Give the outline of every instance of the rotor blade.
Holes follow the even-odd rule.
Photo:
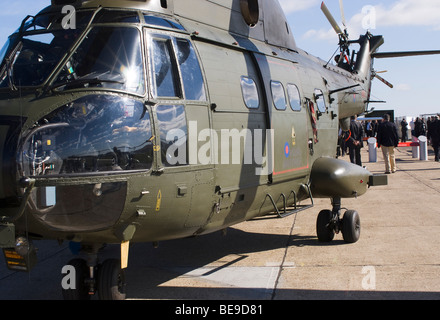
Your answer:
[[[338,35],[343,33],[339,26],[326,6],[324,2],[322,2],[321,7],[321,9],[325,15],[335,31]]]
[[[383,82],[385,84],[391,88],[394,88],[394,86],[386,80],[385,79],[381,77],[376,74],[375,77],[379,80]]]
[[[434,50],[430,51],[417,51],[397,52],[377,52],[372,54],[372,57],[379,59],[386,58],[405,57],[414,56],[431,55],[435,55],[440,54],[440,50]]]
[[[340,9],[341,13],[341,17],[343,26],[346,28],[346,22],[344,9],[343,0],[339,0]]]

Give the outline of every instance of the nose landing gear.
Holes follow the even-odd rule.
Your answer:
[[[71,272],[66,275],[62,282],[62,293],[65,300],[88,300],[97,293],[100,300],[125,300],[126,296],[126,287],[125,270],[121,268],[121,261],[118,259],[111,259],[105,260],[102,264],[98,264],[97,255],[98,251],[94,245],[91,251],[84,250],[87,255],[87,260],[78,258],[69,261],[68,266]]]
[[[358,241],[360,237],[360,232],[361,228],[360,219],[358,212],[354,210],[347,210],[344,214],[341,220],[341,198],[333,198],[332,204],[334,209],[330,210],[324,210],[320,212],[317,219],[316,228],[318,239],[321,242],[330,242],[334,239],[334,235],[342,231],[343,238],[346,243],[354,243]]]

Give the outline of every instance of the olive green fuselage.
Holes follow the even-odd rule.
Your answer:
[[[5,84],[0,93],[1,135],[1,216],[10,217],[16,215],[22,201],[29,201],[19,219],[14,222],[18,234],[27,233],[35,238],[58,239],[89,243],[106,243],[158,241],[209,233],[274,211],[271,196],[279,208],[284,208],[283,195],[288,206],[308,199],[312,168],[317,159],[335,157],[340,122],[364,111],[370,85],[370,54],[357,67],[361,72],[355,73],[325,62],[295,47],[285,47],[239,33],[204,20],[195,21],[175,1],[172,16],[168,10],[129,3],[133,8],[97,8],[92,1],[78,10],[90,9],[99,19],[84,25],[73,45],[64,52],[48,77],[38,85],[22,86]],[[103,79],[103,72],[75,86],[62,83],[82,79],[88,74],[78,68],[87,68],[91,63],[78,63],[70,68],[70,62],[80,58],[88,40],[95,36],[94,32],[102,38],[133,36],[139,44],[138,73],[135,85],[121,87],[122,75]],[[358,196],[366,192],[368,172],[362,169],[358,178],[340,182],[346,187],[343,195],[337,191],[315,195],[332,198]],[[204,17],[212,10],[219,10],[231,19],[226,24],[234,25],[236,12],[207,1],[185,1],[185,6],[200,9],[197,14]],[[105,13],[116,9],[134,14],[135,20],[108,20]],[[35,180],[29,198],[23,197],[26,187],[17,183],[23,176]],[[317,183],[330,184],[321,161]],[[338,163],[332,162],[328,170],[338,170]],[[126,67],[118,66],[118,70],[125,74]],[[259,31],[249,28],[250,35]]]

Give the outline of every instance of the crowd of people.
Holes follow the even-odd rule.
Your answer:
[[[350,157],[350,161],[362,167],[361,150],[364,146],[364,138],[376,137],[378,146],[382,150],[385,162],[385,174],[395,173],[397,169],[395,160],[394,149],[398,146],[399,142],[398,125],[392,122],[389,114],[386,114],[381,121],[371,120],[363,122],[358,121],[354,115],[351,119],[349,132],[340,130],[339,141],[338,156],[344,156],[347,152]],[[425,123],[425,118],[416,118],[415,122],[412,119],[409,125],[405,118],[399,124],[401,134],[399,139],[403,142],[408,141],[408,127],[410,127],[412,137],[427,136],[430,145],[434,148],[435,162],[440,162],[440,122],[439,115],[429,117]]]

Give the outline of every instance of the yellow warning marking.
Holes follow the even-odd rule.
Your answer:
[[[156,212],[160,211],[161,201],[162,196],[161,191],[162,190],[159,190],[157,196],[156,208]]]
[[[291,133],[292,141],[292,145],[295,146],[296,144],[296,134],[294,126],[292,126],[292,135]]]
[[[128,267],[128,263],[129,245],[129,241],[125,241],[121,243],[121,269],[125,269]]]

